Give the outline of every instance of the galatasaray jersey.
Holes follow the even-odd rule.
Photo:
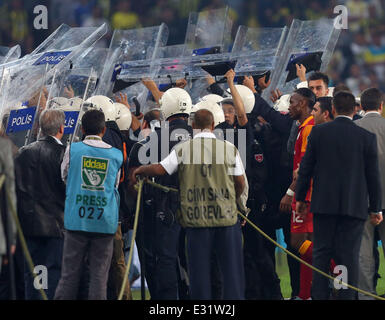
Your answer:
[[[304,155],[306,151],[307,144],[308,138],[314,125],[315,125],[313,116],[310,116],[300,125],[298,129],[298,133],[295,145],[294,157],[293,164],[293,171],[297,170]],[[310,188],[307,194],[306,200],[310,202],[311,194],[311,188]]]

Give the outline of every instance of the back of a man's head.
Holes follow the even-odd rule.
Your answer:
[[[356,104],[355,97],[349,92],[343,91],[339,91],[333,98],[333,105],[336,111],[339,115],[351,115],[354,113],[355,107],[355,102]]]
[[[84,113],[84,114],[81,121],[82,121],[82,129],[84,130],[84,134],[87,135],[98,135],[102,133],[105,127],[105,117],[103,112],[98,110],[89,110]]]
[[[214,122],[214,118],[212,114],[209,110],[203,109],[199,109],[201,110],[196,111],[194,116],[193,125],[194,129],[198,129],[203,130],[212,128]]]
[[[372,87],[374,88],[369,88],[363,91],[361,95],[361,100],[360,98],[362,108],[365,112],[368,111],[375,111],[379,110],[383,101],[383,96],[380,90],[376,88]]]
[[[46,136],[53,136],[57,135],[59,131],[61,126],[65,124],[65,115],[63,111],[64,110],[56,109],[45,109],[41,114],[39,120],[40,127],[43,135]]]
[[[143,120],[149,123],[154,120],[160,120],[160,111],[157,109],[153,110],[151,110],[145,113]]]
[[[349,87],[343,83],[339,83],[341,84],[336,85],[333,92],[333,97],[338,93],[342,91],[347,92],[348,92],[352,93]]]

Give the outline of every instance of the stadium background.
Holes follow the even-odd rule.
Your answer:
[[[385,86],[385,0],[346,0],[342,1],[308,0],[165,0],[144,0],[138,1],[123,0],[0,0],[0,43],[4,46],[21,45],[23,54],[29,53],[63,22],[71,26],[98,26],[107,21],[110,26],[110,32],[98,44],[102,46],[108,46],[113,29],[126,29],[158,25],[164,21],[170,29],[169,44],[176,44],[183,43],[190,11],[199,11],[220,8],[226,5],[230,7],[230,16],[234,22],[233,37],[239,25],[247,25],[251,27],[281,27],[285,25],[290,26],[292,18],[307,20],[316,19],[322,17],[335,17],[333,10],[339,3],[347,7],[349,16],[348,29],[342,32],[332,60],[329,66],[329,75],[331,79],[331,86],[343,82],[357,95],[369,86],[377,86],[384,92]],[[33,21],[36,16],[33,12],[33,8],[40,3],[48,8],[48,30],[37,30],[33,28]]]
[[[109,23],[111,31],[97,44],[107,48],[114,29],[128,29],[158,25],[164,22],[169,28],[170,33],[168,45],[183,43],[190,12],[221,8],[226,5],[230,7],[230,15],[234,23],[233,37],[239,25],[246,25],[252,27],[275,27],[290,26],[292,19],[312,20],[324,17],[334,18],[336,14],[332,10],[340,3],[348,8],[348,29],[342,31],[329,67],[328,74],[331,80],[330,87],[344,82],[357,97],[367,87],[377,87],[385,92],[385,0],[345,0],[341,1],[309,0],[156,0],[143,0],[137,1],[123,0],[0,0],[0,44],[6,46],[21,45],[23,55],[31,52],[63,22],[71,26],[98,26],[105,22]],[[286,257],[277,252],[277,270],[281,280],[282,291],[285,297],[290,296],[290,288]],[[33,22],[36,16],[32,11],[36,5],[45,5],[48,9],[48,19],[49,27],[46,31],[33,29]],[[384,294],[385,287],[384,257],[380,249],[381,262],[380,267],[380,278],[378,284],[378,294]]]

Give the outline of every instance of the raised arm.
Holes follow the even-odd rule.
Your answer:
[[[244,126],[247,124],[248,120],[247,116],[242,99],[239,93],[234,84],[235,73],[234,70],[230,69],[225,75],[231,93],[238,122],[239,126]]]
[[[157,103],[159,103],[160,98],[163,96],[164,92],[160,91],[158,87],[154,81],[150,79],[142,79],[142,82],[146,88],[150,91],[154,98]]]

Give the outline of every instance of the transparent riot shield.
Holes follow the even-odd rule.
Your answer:
[[[21,147],[36,140],[38,133],[38,117],[45,106],[48,93],[46,86],[48,67],[37,70],[32,67],[26,68],[24,71],[29,75],[28,78],[31,81],[40,81],[42,84],[38,89],[29,95],[26,90],[27,84],[22,82],[22,78],[17,79],[18,74],[17,70],[13,70],[13,68],[5,69],[2,80],[5,82],[3,87],[4,91],[2,97],[3,102],[0,114],[2,129],[17,147]]]
[[[22,104],[28,106],[28,111],[22,111],[23,114],[28,112],[28,126],[16,128],[17,132],[28,132],[23,144],[27,144],[36,140],[38,129],[38,110],[45,108],[49,87],[55,74],[60,74],[72,66],[72,62],[80,54],[90,47],[107,32],[107,27],[104,23],[101,27],[95,28],[73,28],[63,25],[60,27],[31,54],[25,57],[16,63],[5,64],[5,69],[3,73],[7,78],[6,83],[6,89],[1,97],[0,106],[2,114]],[[7,122],[7,133],[12,134],[16,132],[14,128],[9,124],[18,125],[18,122]],[[18,139],[17,145],[20,146],[22,139]],[[29,128],[30,122],[32,122],[33,129]],[[23,124],[19,116],[20,124]],[[34,110],[29,108],[38,107]]]
[[[0,46],[0,95],[2,94],[3,90],[3,84],[1,80],[3,76],[4,70],[4,65],[11,62],[17,61],[21,61],[21,59],[19,59],[21,55],[21,49],[19,45],[17,45],[10,48],[8,47]]]
[[[172,82],[180,78],[193,79],[206,76],[205,68],[214,69],[214,73],[221,69],[221,64],[228,62],[231,45],[231,32],[232,22],[228,15],[228,7],[222,9],[190,13],[186,36],[184,44],[169,46],[160,46],[159,49],[151,59],[143,60],[127,61],[120,72],[119,77],[126,80],[136,81],[147,77],[154,80],[158,79],[162,82]]]
[[[97,79],[97,72],[92,68],[74,68],[59,74],[56,72],[51,83],[46,106],[48,108],[54,108],[63,110],[65,114],[65,123],[64,134],[62,140],[62,142],[65,146],[71,142],[76,126],[83,101],[87,100],[93,93],[96,87]]]
[[[115,30],[110,44],[109,51],[99,84],[96,91],[97,94],[109,96],[130,86],[139,81],[146,75],[153,77],[154,75],[152,61],[159,55],[158,50],[166,44],[168,37],[168,28],[164,23],[159,26],[126,30]],[[150,64],[143,63],[150,61]],[[143,71],[145,66],[147,69]]]
[[[287,33],[287,28],[251,28],[244,26],[239,26],[237,33],[230,55],[229,61],[237,61],[234,70],[237,76],[236,81],[241,84],[244,75],[252,75],[256,82],[258,77],[271,72],[275,69],[277,59],[279,58]],[[199,102],[200,98],[208,93],[207,89],[208,85],[205,81],[194,81],[191,86],[190,94],[194,103]],[[221,78],[218,84],[225,89],[226,85],[220,84],[226,80]]]
[[[141,67],[137,61],[135,66],[136,74],[131,73],[131,68],[130,67],[122,69],[121,73],[117,76],[117,80],[130,83],[135,83],[115,93],[117,94],[121,93],[126,94],[129,102],[132,107],[132,112],[139,113],[138,104],[140,107],[140,112],[144,113],[150,109],[156,103],[149,101],[151,95],[143,84],[139,81],[144,78],[149,78],[154,80],[157,84],[160,90],[164,91],[175,85],[178,79],[182,79],[186,77],[186,59],[182,59],[180,58],[184,52],[186,46],[182,45],[174,45],[170,46],[158,47],[156,60],[152,59],[141,61]],[[131,63],[132,62],[127,62],[126,66]]]
[[[73,62],[73,68],[82,69],[93,69],[96,73],[99,82],[109,51],[109,48],[103,48],[95,46],[92,46],[79,55]]]
[[[278,88],[283,94],[290,93],[294,90],[299,81],[296,75],[295,63],[302,63],[307,69],[307,73],[313,71],[325,71],[333,53],[336,44],[341,30],[334,27],[334,19],[324,19],[308,21],[302,21],[294,19],[291,25],[284,45],[281,53],[276,63],[275,71],[272,75],[270,88]],[[267,100],[269,94],[266,89],[262,96]]]
[[[183,44],[181,45],[176,45],[166,46],[159,48],[158,53],[153,64],[153,72],[157,76],[155,76],[154,80],[159,80],[160,83],[169,84],[173,84],[176,80],[181,79],[186,77],[188,71],[187,66],[192,59],[183,57],[187,47]]]
[[[239,26],[231,54],[232,58],[238,60],[234,70],[237,76],[250,75],[257,75],[265,72],[274,70],[276,65],[277,60],[282,50],[287,31],[287,27],[281,28],[251,28],[244,26]]]
[[[231,34],[232,22],[229,16],[229,7],[224,7],[226,8],[199,12],[200,13],[194,12],[190,13],[186,34],[185,42],[186,48],[185,56],[190,56],[193,54],[199,54],[207,52],[207,50],[214,49],[217,51],[213,53],[223,52],[229,52],[232,43],[231,40]]]
[[[105,24],[97,28],[72,28],[65,25],[60,26],[55,32],[36,49],[31,54],[16,62],[3,65],[5,68],[9,68],[12,75],[12,81],[15,86],[23,85],[23,95],[30,97],[46,83],[42,81],[49,82],[56,72],[61,72],[71,67],[73,61],[88,48],[93,46],[107,31],[107,25]],[[7,94],[7,101],[2,101],[0,105],[7,104],[15,105],[20,99],[19,95],[11,95]],[[44,78],[35,76],[44,73]],[[27,74],[26,69],[30,70]]]
[[[214,76],[223,76],[227,70],[235,67],[235,61],[232,61],[230,53],[232,45],[231,32],[233,23],[229,16],[229,7],[221,9],[205,11],[197,13],[190,13],[185,42],[186,49],[184,55],[186,57],[192,57],[190,66],[188,72],[188,77],[193,79],[205,77],[207,72]]]
[[[12,47],[11,48],[2,46],[0,46],[0,64],[5,64],[5,63],[14,61],[20,58],[21,54],[21,50],[20,45],[16,45]]]

